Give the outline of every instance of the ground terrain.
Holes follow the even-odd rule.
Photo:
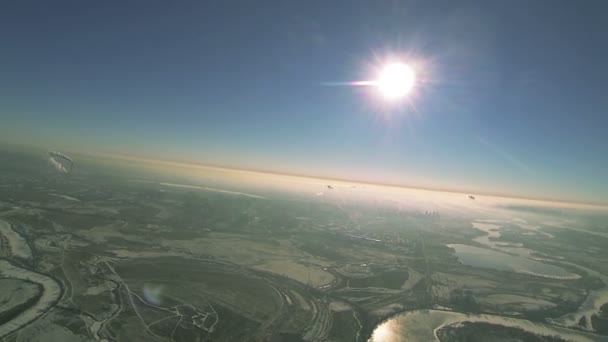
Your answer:
[[[233,174],[215,169],[174,170],[159,166],[76,156],[73,174],[61,174],[47,164],[43,154],[32,151],[0,150],[0,309],[0,339],[7,342],[30,341],[362,341],[396,341],[429,338],[444,341],[506,341],[517,338],[530,341],[603,340],[608,334],[608,227],[603,211],[557,207],[545,212],[539,203],[510,204],[478,195],[474,201],[465,194],[447,194],[346,183],[316,180],[250,173]]]

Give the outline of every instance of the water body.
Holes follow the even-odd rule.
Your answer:
[[[4,278],[11,278],[24,280],[36,283],[42,286],[42,295],[36,303],[22,312],[11,320],[1,325],[0,326],[0,338],[5,336],[19,329],[23,326],[35,320],[51,308],[58,300],[61,295],[61,287],[55,280],[47,276],[21,268],[13,264],[6,260],[0,260],[0,276]]]
[[[4,236],[7,240],[9,245],[10,251],[11,256],[20,258],[26,260],[30,261],[32,257],[32,253],[30,248],[25,238],[12,229],[11,225],[7,222],[3,220],[0,220],[0,235]]]
[[[449,244],[447,246],[455,250],[455,254],[463,264],[474,267],[492,269],[527,274],[556,279],[579,279],[580,275],[572,273],[560,267],[544,263],[517,255],[512,255],[488,249],[459,244]]]
[[[472,240],[491,247],[494,247],[495,243],[490,239],[498,239],[501,235],[499,230],[500,226],[499,224],[482,222],[473,222],[472,224],[474,228],[482,231],[486,234]]]
[[[42,315],[47,311],[59,300],[62,291],[60,286],[53,278],[17,266],[7,260],[0,260],[0,277],[24,280],[38,284],[42,287],[42,295],[35,304],[23,311],[12,319],[4,324],[0,325],[0,338],[5,336],[19,329],[23,326],[33,321]],[[32,256],[31,251],[27,242],[23,237],[13,230],[8,222],[0,220],[0,232],[6,239],[11,252],[11,256],[27,260],[30,260]]]
[[[437,330],[447,325],[459,322],[480,322],[501,325],[507,327],[517,328],[522,329],[528,332],[540,335],[558,335],[565,339],[584,342],[591,341],[608,341],[608,337],[601,336],[589,333],[575,331],[570,329],[513,318],[485,314],[479,315],[467,314],[456,312],[436,310],[416,310],[400,314],[377,326],[368,342],[393,342],[426,341],[439,341],[436,335]]]
[[[592,291],[577,311],[552,320],[550,324],[534,323],[526,320],[492,315],[474,315],[448,311],[432,310],[418,310],[406,312],[395,316],[376,327],[369,342],[439,341],[436,335],[437,330],[445,326],[460,322],[481,322],[522,329],[528,332],[543,335],[558,335],[563,338],[575,341],[608,341],[608,337],[596,335],[590,332],[577,331],[565,328],[569,326],[575,326],[582,317],[587,317],[587,329],[591,331],[590,320],[591,315],[597,312],[602,304],[608,302],[608,286],[598,290]],[[566,279],[577,279],[579,275],[569,272],[562,268],[535,260],[529,259],[533,251],[517,246],[501,246],[500,242],[494,240],[500,238],[500,225],[496,222],[476,222],[473,226],[487,234],[473,240],[493,249],[489,249],[459,244],[452,244],[447,246],[454,249],[456,255],[464,264],[475,267],[486,268],[522,273],[551,278]],[[593,270],[567,262],[561,262],[576,267],[589,274],[600,278],[608,284],[608,277]],[[515,255],[500,252],[496,250],[507,251]]]
[[[585,328],[592,331],[591,316],[599,312],[602,305],[608,302],[608,286],[604,287],[590,292],[585,300],[576,312],[570,313],[555,319],[549,319],[550,322],[556,324],[564,326],[576,326],[582,317],[586,317],[586,324]],[[573,266],[574,266],[586,272],[590,275],[600,278],[605,284],[608,284],[608,277],[594,270],[578,265],[566,262],[563,262]]]
[[[559,325],[568,327],[577,326],[581,318],[585,317],[585,329],[592,331],[591,316],[599,312],[602,305],[608,302],[608,286],[599,289],[591,291],[585,300],[576,312],[570,313],[554,319],[549,319],[550,322]],[[496,241],[500,236],[501,221],[478,220],[472,223],[473,227],[486,233],[486,234],[472,240],[492,248],[500,250],[505,252],[517,254],[522,257],[529,258],[536,256],[537,261],[539,256],[544,254],[521,247],[507,246],[503,246],[501,242]],[[599,278],[606,284],[608,284],[608,277],[596,271],[583,266],[564,261],[563,258],[553,255],[551,259],[559,259],[561,263],[575,267],[588,274]],[[554,236],[545,232],[540,231],[540,227],[535,225],[530,225],[523,221],[518,221],[517,225],[532,232],[542,234],[548,238],[554,238]]]
[[[529,257],[533,251],[523,248],[523,244],[519,243],[499,241],[501,234],[501,230],[503,223],[499,221],[494,221],[490,222],[486,220],[479,220],[472,222],[474,228],[485,233],[486,234],[472,239],[476,242],[498,250],[513,254],[518,254],[522,256]],[[534,235],[541,234],[549,238],[553,238],[553,236],[547,233],[540,231],[540,227],[528,224],[524,221],[518,221],[516,225],[523,229],[528,230],[521,235]]]

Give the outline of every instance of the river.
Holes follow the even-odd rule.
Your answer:
[[[49,310],[59,299],[62,293],[61,287],[57,281],[50,277],[21,267],[7,260],[0,260],[0,277],[5,278],[20,279],[41,285],[42,291],[42,295],[35,304],[20,313],[12,319],[4,324],[0,325],[0,338],[5,336],[17,330],[35,320]],[[22,259],[31,260],[31,251],[25,239],[11,228],[10,224],[6,221],[0,220],[0,232],[8,241],[11,254]]]

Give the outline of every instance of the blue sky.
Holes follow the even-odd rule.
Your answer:
[[[161,158],[380,182],[608,203],[608,98],[606,92],[608,81],[608,23],[604,20],[608,5],[605,1],[458,1],[180,1],[3,1],[0,5],[0,140],[79,151],[102,151]],[[387,108],[359,89],[321,86],[323,82],[358,80],[370,77],[370,66],[390,56],[423,64],[424,81],[417,83],[409,106]]]

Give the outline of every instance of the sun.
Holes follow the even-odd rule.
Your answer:
[[[370,72],[376,77],[365,78],[361,80],[341,82],[323,82],[322,85],[327,86],[332,86],[359,87],[366,88],[371,91],[365,91],[365,95],[371,95],[374,101],[374,106],[379,104],[375,101],[380,99],[380,106],[383,111],[388,111],[392,112],[404,106],[408,106],[415,109],[413,105],[415,98],[419,96],[420,92],[419,86],[424,86],[428,78],[428,74],[424,68],[424,64],[418,59],[406,61],[400,59],[390,57],[382,60],[376,56],[376,60],[367,67],[366,75]]]
[[[410,92],[414,85],[415,81],[415,74],[411,67],[403,63],[393,63],[385,65],[382,69],[379,76],[375,83],[379,91],[385,99],[391,100],[405,97]]]

